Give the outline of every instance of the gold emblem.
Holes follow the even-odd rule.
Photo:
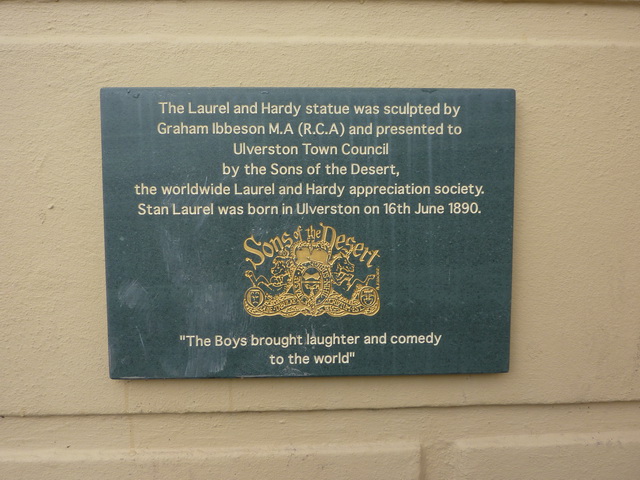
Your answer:
[[[375,315],[380,309],[379,287],[380,283],[379,270],[373,263],[379,256],[379,251],[371,249],[361,242],[344,234],[338,234],[334,228],[321,223],[319,228],[311,226],[303,230],[300,226],[290,234],[286,232],[267,241],[260,241],[251,236],[244,241],[244,249],[251,255],[245,259],[251,266],[244,274],[252,283],[245,293],[243,304],[246,312],[255,317],[279,315],[289,318],[298,315],[318,316],[324,314],[336,317],[351,315]],[[258,275],[260,267],[266,270],[268,265],[270,276]]]

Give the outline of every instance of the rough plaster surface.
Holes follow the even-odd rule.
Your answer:
[[[193,480],[210,480],[214,471],[217,480],[282,478],[294,472],[301,477],[332,480],[351,480],[357,478],[376,480],[396,479],[409,480],[420,478],[420,450],[418,445],[388,444],[352,444],[348,445],[327,445],[319,447],[301,446],[281,448],[230,449],[226,448],[183,448],[166,450],[148,449],[138,452],[127,450],[98,450],[82,449],[74,451],[62,451],[54,449],[25,452],[18,450],[0,452],[0,473],[4,473],[9,478],[46,478],[50,480],[83,480],[87,478],[132,478],[146,480],[182,478]]]
[[[44,470],[33,469],[32,449],[46,461],[66,442],[111,449],[106,461],[117,463],[124,450],[162,452],[170,448],[182,460],[185,448],[242,447],[247,441],[257,448],[271,447],[267,426],[276,421],[275,464],[285,461],[282,446],[330,445],[312,463],[345,444],[372,443],[408,463],[407,478],[496,478],[488,472],[502,446],[464,443],[470,438],[544,434],[544,445],[565,441],[554,434],[574,434],[579,458],[590,458],[598,432],[629,431],[617,439],[637,453],[640,391],[640,261],[637,187],[640,183],[639,151],[640,5],[636,2],[569,3],[415,2],[145,2],[0,2],[0,155],[3,208],[0,214],[0,313],[2,317],[0,392],[0,437],[8,440],[0,454],[0,468],[18,468],[26,478],[42,477]],[[99,88],[105,86],[505,87],[517,89],[516,170],[511,372],[500,375],[408,377],[170,381],[115,381],[108,379],[102,213]],[[559,459],[548,472],[570,472],[569,454],[535,444],[532,451]],[[213,451],[201,454],[211,469],[245,475]],[[535,466],[525,448],[516,446],[506,454],[531,471]],[[419,472],[413,470],[417,454],[412,445],[405,451],[385,442],[405,442],[422,446]],[[69,465],[88,462],[92,451],[81,451]],[[370,461],[364,452],[353,460],[366,471]],[[201,422],[217,436],[201,435]],[[110,478],[109,467],[95,478]],[[274,469],[263,478],[281,478]]]
[[[255,478],[255,470],[264,473],[263,478],[335,478],[368,479],[374,478],[467,479],[529,478],[534,479],[630,478],[629,473],[640,469],[639,428],[640,405],[637,401],[582,405],[502,406],[422,408],[199,414],[172,414],[27,417],[8,417],[0,420],[0,478],[13,478],[10,473],[19,472],[24,476],[14,478],[49,478],[52,471],[62,472],[62,478],[81,478],[81,472],[91,472],[93,478],[172,478],[199,478],[200,464],[209,473],[214,472],[222,478]],[[572,475],[572,468],[584,461],[594,474],[610,467],[612,475],[586,476]],[[346,476],[336,476],[336,466],[343,470]]]
[[[632,480],[637,479],[640,466],[640,432],[596,432],[577,434],[557,434],[512,436],[463,440],[456,442],[455,447],[458,458],[455,478],[465,479],[476,478],[491,478],[495,480],[532,479],[560,480],[569,478],[596,479],[615,478],[621,480]]]

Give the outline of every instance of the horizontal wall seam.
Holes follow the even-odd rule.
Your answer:
[[[16,415],[12,414],[0,414],[0,418],[13,418],[17,419],[36,418],[40,419],[51,418],[90,417],[116,417],[149,416],[198,415],[268,414],[322,413],[327,412],[335,413],[346,412],[370,412],[431,409],[435,410],[454,409],[491,409],[498,408],[502,409],[529,408],[547,409],[551,408],[597,406],[636,406],[640,409],[640,399],[625,401],[610,401],[567,403],[495,404],[444,405],[405,406],[393,407],[344,408],[292,409],[275,409],[251,410],[247,409],[231,410],[176,411],[166,412],[134,412],[102,413],[96,412],[51,414],[53,413]]]
[[[640,41],[624,41],[605,39],[587,39],[493,38],[442,37],[438,38],[362,36],[328,37],[294,36],[269,37],[261,36],[183,36],[155,35],[126,35],[110,36],[106,35],[90,36],[46,35],[20,36],[0,35],[0,45],[40,45],[44,44],[59,45],[119,45],[142,44],[212,45],[218,44],[233,45],[254,44],[271,45],[290,45],[294,46],[305,45],[389,45],[393,46],[414,45],[436,46],[440,45],[479,46],[494,46],[573,47],[588,47],[595,48],[610,47],[640,49]]]

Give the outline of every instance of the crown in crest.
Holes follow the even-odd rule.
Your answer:
[[[330,245],[326,242],[322,241],[312,242],[307,241],[305,242],[297,242],[294,246],[293,250],[294,258],[294,262],[297,264],[302,264],[311,262],[315,262],[328,265],[330,256]]]

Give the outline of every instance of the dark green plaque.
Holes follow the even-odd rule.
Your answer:
[[[508,371],[511,279],[515,92],[511,90],[397,89],[109,88],[101,91],[105,236],[111,378],[163,378],[430,374],[504,372]]]

